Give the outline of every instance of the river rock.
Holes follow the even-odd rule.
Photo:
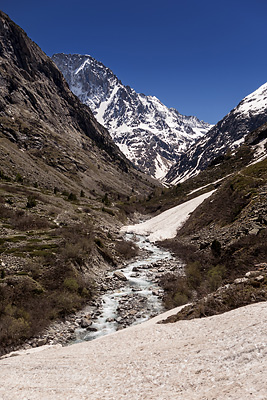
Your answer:
[[[87,331],[93,332],[97,332],[97,328],[89,326],[89,327],[86,328]]]
[[[125,275],[120,271],[115,271],[114,274],[114,276],[123,281],[127,281],[127,279]]]
[[[45,345],[47,343],[47,339],[46,338],[42,338],[38,340],[36,344],[37,344],[38,347],[41,346]]]
[[[265,277],[262,275],[260,275],[256,277],[255,280],[256,280],[260,282],[264,281]]]
[[[235,285],[236,284],[239,284],[247,282],[249,279],[245,277],[241,278],[238,278],[234,280]]]
[[[137,314],[137,310],[133,309],[129,311],[130,316],[131,315],[133,315]]]
[[[80,324],[80,325],[82,328],[86,328],[90,326],[91,324],[92,326],[92,321],[87,318],[82,318]]]

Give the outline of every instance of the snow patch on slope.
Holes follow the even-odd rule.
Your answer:
[[[260,113],[265,111],[267,103],[267,83],[265,83],[252,93],[244,98],[241,102],[236,109],[236,113],[241,113],[245,114],[254,113]]]
[[[212,195],[215,190],[213,190],[195,198],[170,209],[154,217],[149,220],[139,224],[126,226],[122,227],[121,231],[124,232],[133,233],[148,236],[148,239],[152,242],[154,242],[172,238],[176,236],[178,229],[181,228],[192,212],[206,199]]]

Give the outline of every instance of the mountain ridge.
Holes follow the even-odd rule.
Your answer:
[[[50,168],[55,168],[58,172],[62,172],[69,176],[71,184],[79,182],[84,187],[89,184],[96,192],[105,192],[108,188],[131,193],[133,179],[137,189],[139,177],[137,173],[123,154],[114,143],[106,129],[97,122],[90,109],[81,103],[77,97],[71,92],[63,76],[56,66],[26,34],[23,30],[19,27],[5,14],[1,12],[1,42],[0,55],[1,59],[0,70],[1,75],[0,108],[1,137],[17,145],[22,152],[23,159],[31,157],[31,161],[23,162],[24,166],[17,165],[31,181],[43,175],[43,168],[38,168],[38,163],[44,163]],[[13,171],[16,160],[8,162],[8,157],[3,157],[5,161],[2,166],[4,172]],[[121,172],[127,178],[128,171],[131,176],[126,186],[122,185]],[[27,171],[27,164],[36,163],[36,170]],[[16,156],[11,151],[11,158]],[[110,165],[108,170],[104,164]],[[99,164],[98,171],[94,169]],[[16,157],[18,162],[21,157]]]
[[[147,96],[142,93],[137,93],[130,86],[124,86],[117,76],[109,68],[89,55],[69,54],[53,54],[52,59],[63,73],[71,89],[80,99],[84,103],[90,107],[99,122],[106,126],[116,143],[127,157],[141,170],[161,180],[171,165],[175,162],[178,156],[182,152],[199,137],[204,135],[212,125],[199,120],[192,116],[183,116],[174,108],[168,108],[164,105],[154,96]]]
[[[239,104],[233,109],[220,121],[210,130],[206,136],[196,141],[197,142],[181,155],[177,163],[171,167],[165,178],[166,183],[171,184],[176,184],[196,175],[203,170],[216,158],[237,147],[244,142],[246,135],[259,127],[267,121],[267,82],[256,90],[241,100]]]

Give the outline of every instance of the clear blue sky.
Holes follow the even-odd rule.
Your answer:
[[[37,43],[48,56],[58,52],[88,54],[101,61],[115,73],[124,84],[132,87],[138,92],[156,96],[169,107],[174,107],[183,114],[192,115],[211,123],[215,123],[237,105],[241,99],[267,81],[267,26],[266,22],[267,10],[267,0],[163,0],[137,0],[133,1],[119,0],[84,0],[78,1],[48,0],[40,2],[31,0],[1,0],[0,8],[25,30],[29,37]]]

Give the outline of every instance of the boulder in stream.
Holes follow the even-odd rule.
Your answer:
[[[121,280],[126,281],[127,281],[127,279],[125,275],[120,271],[115,271],[114,274],[114,276]]]
[[[91,324],[92,326],[92,321],[87,318],[82,318],[81,321],[80,325],[82,328],[86,328],[90,326]]]

